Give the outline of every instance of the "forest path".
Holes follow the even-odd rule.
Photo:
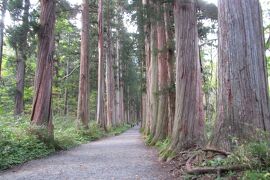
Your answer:
[[[12,169],[0,174],[0,179],[3,180],[93,180],[128,179],[151,179],[156,180],[163,179],[165,180],[172,179],[168,173],[168,168],[163,168],[160,162],[158,162],[158,157],[156,149],[146,147],[139,132],[139,128],[135,127],[120,135],[85,144],[71,150],[60,152],[46,158],[31,161],[19,167]]]

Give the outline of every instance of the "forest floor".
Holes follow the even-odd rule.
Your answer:
[[[82,145],[68,151],[62,151],[46,158],[31,161],[22,165],[1,173],[0,174],[0,180],[46,180],[44,179],[52,180],[63,180],[88,179],[86,180],[95,179],[95,180],[102,179],[150,179],[164,179],[168,180],[174,178],[168,173],[170,167],[158,161],[158,154],[156,149],[147,147],[144,145],[143,140],[139,132],[139,128],[135,127],[118,136],[106,138],[101,140]]]

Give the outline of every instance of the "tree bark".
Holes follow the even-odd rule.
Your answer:
[[[143,120],[144,122],[144,127],[143,127],[145,132],[143,133],[147,134],[150,132],[151,114],[151,105],[150,101],[151,87],[151,71],[150,67],[151,61],[151,47],[150,42],[151,26],[149,14],[149,1],[147,0],[143,0],[144,13],[145,25],[144,23],[145,48],[145,56],[146,74],[146,93],[145,111],[145,119]]]
[[[7,4],[7,0],[3,0],[1,4],[1,9],[0,24],[0,78],[1,80],[2,68],[3,50],[3,48],[4,40],[3,42],[4,36],[4,30],[5,26],[4,21],[6,12]]]
[[[31,118],[31,123],[38,126],[43,126],[47,128],[50,135],[53,135],[52,113],[51,109],[52,99],[52,86],[53,64],[54,38],[55,16],[55,0],[41,0],[40,28],[39,41],[38,57],[36,73],[35,78],[35,95],[33,101],[33,106]]]
[[[24,109],[24,94],[25,74],[25,64],[27,57],[27,37],[29,30],[29,15],[30,1],[28,0],[24,0],[24,7],[23,22],[21,26],[22,30],[19,35],[20,35],[19,39],[18,40],[18,46],[16,54],[17,63],[16,86],[15,106],[15,109],[14,114],[16,115],[20,115],[23,113]]]
[[[115,105],[114,96],[114,84],[113,65],[113,61],[111,49],[111,31],[110,22],[111,24],[110,15],[110,2],[111,1],[107,0],[107,42],[107,53],[106,72],[107,70],[106,77],[107,95],[107,125],[106,123],[107,129],[109,129],[113,126],[115,121],[114,116]]]
[[[175,51],[174,44],[174,34],[173,27],[174,23],[173,21],[173,17],[171,17],[171,14],[173,14],[173,8],[172,3],[165,3],[164,6],[164,11],[165,31],[166,39],[168,66],[168,93],[169,93],[168,98],[168,136],[172,135],[173,124],[175,112],[175,60],[174,49]]]
[[[88,103],[89,93],[89,62],[88,64],[89,58],[89,1],[87,0],[83,0],[82,3],[82,24],[81,41],[81,45],[80,66],[80,72],[79,87],[78,104],[77,113],[77,117],[78,127],[82,126],[82,127],[87,129],[88,128],[89,116],[89,101]]]
[[[194,0],[176,0],[174,8],[175,29],[176,41],[176,106],[175,115],[172,138],[172,143],[169,150],[177,151],[203,145],[204,141],[204,115],[203,111],[202,88],[200,66],[199,62],[198,41],[198,36],[196,14],[196,8]]]
[[[218,79],[219,83],[218,92],[217,117],[213,136],[210,145],[219,149],[232,150],[235,145],[249,139],[254,138],[258,130],[270,131],[268,85],[265,54],[264,47],[264,37],[263,32],[261,8],[258,0],[219,0],[218,6],[219,10],[218,20],[219,22],[219,44]]]
[[[104,54],[103,50],[104,44],[103,45],[104,40],[103,35],[103,0],[99,0],[98,13],[98,49],[99,55],[98,74],[98,88],[97,107],[97,122],[102,128],[106,129],[105,115],[104,108],[104,76],[105,78],[104,69],[104,58],[103,54]]]
[[[151,123],[150,130],[151,134],[154,135],[156,128],[158,109],[158,69],[157,50],[157,23],[156,25],[157,20],[154,18],[153,17],[151,24],[151,32],[150,36],[151,40],[151,59],[150,68],[151,74],[150,79],[151,77],[150,91],[150,106],[151,110],[150,111],[151,117],[150,121],[151,119],[150,125]],[[150,1],[150,4],[152,9],[156,14],[156,6],[154,2],[152,1]]]
[[[120,32],[120,24],[122,24],[122,20],[121,15],[123,13],[122,6],[120,0],[118,0],[117,5],[118,3],[117,10],[118,13],[117,18],[117,25],[118,27],[116,29],[116,69],[115,67],[116,73],[116,83],[115,87],[116,87],[115,91],[116,95],[116,116],[116,120],[117,124],[118,124],[122,123],[123,119],[121,110],[122,110],[121,106],[122,106],[121,92],[120,81],[121,81],[120,76],[121,66],[120,53],[121,49]]]
[[[154,137],[151,143],[151,144],[155,144],[157,141],[162,139],[166,137],[167,136],[168,124],[168,67],[167,50],[166,46],[165,25],[163,13],[164,9],[162,5],[163,4],[157,4],[158,8],[157,15],[159,16],[157,24],[157,41],[158,47],[157,51],[158,55],[158,91],[158,113],[156,127]]]

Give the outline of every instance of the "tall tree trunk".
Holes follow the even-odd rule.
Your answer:
[[[103,41],[104,43],[103,34],[103,0],[99,0],[98,13],[98,33],[99,37],[98,42],[99,62],[98,67],[98,89],[97,108],[97,122],[101,127],[105,129],[106,127],[104,107],[104,76],[105,78],[104,69],[104,63],[103,48],[104,46]]]
[[[120,73],[119,75],[120,71],[120,44],[119,35],[119,31],[117,31],[117,37],[118,35],[116,42],[116,68],[117,66],[116,71],[116,119],[118,125],[121,121],[120,116]]]
[[[4,40],[3,42],[4,36],[4,27],[5,29],[4,21],[6,12],[7,4],[7,0],[2,0],[1,7],[0,25],[0,78],[1,80],[2,68],[3,50],[3,46]]]
[[[196,9],[194,0],[185,1],[181,0],[176,0],[174,8],[175,29],[176,37],[176,108],[175,115],[172,138],[172,143],[170,149],[174,151],[178,151],[184,149],[192,148],[203,145],[204,141],[204,120],[201,76],[199,60],[198,43],[198,36],[196,14]]]
[[[143,0],[144,14],[145,23],[144,26],[145,46],[145,56],[146,74],[146,100],[145,107],[144,107],[146,112],[145,113],[145,118],[143,121],[145,133],[148,134],[150,131],[151,113],[150,95],[151,85],[151,71],[150,67],[151,61],[151,52],[150,39],[150,35],[151,27],[149,19],[150,19],[149,15],[149,11],[148,7],[149,5],[149,1],[147,0]]]
[[[109,129],[113,126],[115,121],[114,116],[115,105],[114,96],[114,83],[113,66],[113,62],[111,44],[111,31],[110,22],[111,24],[110,15],[110,2],[111,1],[107,0],[107,56],[106,71],[107,71],[106,75],[107,97],[107,129]]]
[[[219,14],[218,18],[219,24],[219,56],[218,67],[219,71],[218,76],[219,83],[218,92],[217,118],[213,137],[210,144],[220,149],[232,150],[235,144],[231,137],[236,138],[239,143],[254,137],[258,129],[268,131],[270,131],[268,85],[266,69],[266,64],[264,48],[264,40],[261,10],[260,5],[258,0],[219,0],[218,6],[219,10]]]
[[[121,48],[120,37],[120,27],[119,27],[122,22],[121,13],[122,15],[122,9],[120,0],[118,0],[117,5],[118,3],[117,10],[118,13],[116,21],[117,22],[116,35],[116,69],[115,73],[116,73],[115,77],[116,79],[115,84],[116,90],[115,88],[116,97],[115,95],[116,111],[116,123],[119,124],[122,122],[121,111],[121,107],[120,82],[120,52]]]
[[[119,66],[119,92],[120,90],[119,95],[120,95],[119,100],[119,105],[120,111],[119,109],[120,113],[119,111],[120,114],[119,114],[121,122],[124,123],[125,119],[124,112],[124,88],[123,73],[123,62],[120,57],[119,61],[120,59]]]
[[[35,95],[33,101],[33,106],[31,118],[31,123],[38,126],[44,126],[48,128],[48,134],[53,135],[52,113],[51,109],[52,99],[52,86],[53,64],[54,38],[55,16],[55,0],[41,0],[40,28],[39,41],[38,57],[36,73],[35,78]]]
[[[173,17],[171,17],[171,14],[173,14],[173,7],[172,3],[165,3],[164,6],[164,16],[165,26],[166,44],[167,48],[168,70],[168,94],[169,92],[168,101],[168,135],[171,136],[172,134],[173,124],[175,112],[175,76],[174,69],[175,71],[174,50],[175,50],[174,45],[174,35],[173,26],[174,22],[173,21]]]
[[[157,49],[157,20],[155,19],[153,19],[151,23],[151,62],[150,66],[151,70],[151,83],[150,88],[151,86],[150,93],[150,98],[151,118],[151,124],[150,131],[152,135],[154,135],[156,128],[157,119],[158,109],[158,68]],[[150,4],[155,13],[156,13],[156,6],[154,2],[150,0]]]
[[[141,109],[137,111],[138,115],[137,124],[143,121],[144,113],[143,115],[144,111],[143,109],[145,104],[144,103],[144,98],[146,95],[145,87],[146,83],[144,76],[145,72],[145,45],[144,38],[145,40],[144,27],[144,11],[143,4],[142,0],[139,0],[136,7],[137,9],[137,17],[138,31],[140,38],[138,38],[138,54],[139,62],[140,80],[140,91],[138,91],[139,106],[137,106],[137,108]]]
[[[166,45],[165,26],[163,13],[164,9],[162,5],[163,4],[157,4],[158,6],[158,11],[157,13],[159,17],[158,19],[159,19],[157,23],[157,38],[158,50],[157,48],[158,54],[158,84],[159,88],[158,95],[158,111],[157,122],[154,137],[151,143],[151,144],[155,144],[157,141],[162,139],[166,137],[167,136],[168,128],[168,75],[168,67],[167,50]]]
[[[81,40],[80,71],[79,88],[78,103],[77,116],[78,126],[82,126],[87,129],[88,128],[89,116],[89,101],[88,103],[89,93],[89,62],[88,64],[89,58],[89,1],[87,0],[83,0],[82,5],[82,25]]]
[[[23,113],[24,109],[24,93],[25,73],[25,64],[27,57],[27,52],[26,54],[27,48],[27,37],[29,29],[29,15],[30,1],[28,0],[24,0],[24,11],[22,27],[22,32],[21,30],[20,35],[16,56],[17,62],[16,87],[15,106],[15,112],[14,110],[15,115],[20,115]]]

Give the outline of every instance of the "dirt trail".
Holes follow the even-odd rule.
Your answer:
[[[163,168],[160,162],[158,162],[158,158],[156,150],[145,146],[139,133],[138,127],[134,128],[129,130],[121,135],[104,139],[86,144],[80,146],[69,151],[61,152],[43,159],[31,161],[23,165],[23,166],[12,169],[0,174],[0,179],[3,180],[93,180],[108,180],[112,179],[116,180],[121,179],[136,179],[159,180],[159,179],[166,180],[173,179],[168,173],[168,168]]]

